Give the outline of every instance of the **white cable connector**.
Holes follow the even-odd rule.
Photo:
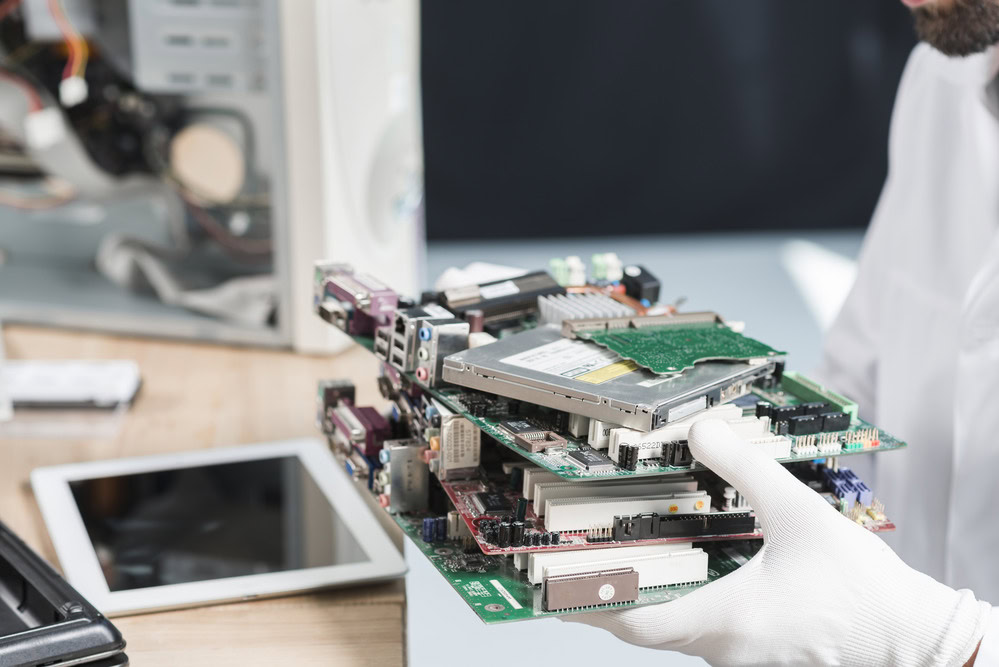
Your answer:
[[[64,140],[67,135],[67,131],[64,119],[60,109],[53,107],[47,107],[40,110],[29,113],[24,120],[25,145],[30,149],[40,151],[48,149]]]
[[[79,76],[71,76],[61,81],[59,87],[59,96],[60,102],[65,108],[70,108],[82,103],[88,98],[89,92],[87,81]]]

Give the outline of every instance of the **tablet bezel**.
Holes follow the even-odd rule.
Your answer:
[[[324,443],[315,439],[298,439],[288,441],[70,464],[35,469],[31,474],[31,483],[66,579],[100,611],[108,616],[181,608],[295,593],[331,587],[390,579],[406,574],[406,566],[402,556]],[[90,479],[283,457],[294,456],[300,460],[368,557],[368,561],[119,591],[110,591],[69,484]]]

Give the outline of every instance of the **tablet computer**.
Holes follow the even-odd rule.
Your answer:
[[[249,599],[399,577],[406,571],[403,558],[360,497],[352,483],[320,440],[301,440],[57,466],[33,470],[30,480],[67,580],[105,614],[116,615]]]

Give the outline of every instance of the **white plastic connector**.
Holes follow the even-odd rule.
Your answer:
[[[647,512],[654,512],[661,515],[703,513],[709,512],[711,507],[711,499],[706,491],[682,492],[637,498],[627,497],[596,497],[551,499],[546,502],[545,527],[548,531],[570,531],[585,530],[591,526],[612,525],[615,516],[640,514]]]
[[[85,101],[89,94],[88,84],[81,76],[73,76],[62,80],[59,86],[59,96],[61,104],[67,108],[73,107]]]
[[[534,490],[534,510],[537,515],[543,515],[547,508],[547,501],[560,498],[603,497],[644,497],[667,493],[697,491],[697,481],[685,475],[676,478],[670,477],[667,482],[658,480],[641,482],[634,479],[626,479],[622,481],[594,482],[579,482],[557,481],[536,484]]]
[[[639,452],[639,459],[661,455],[661,445],[666,442],[673,442],[687,439],[690,427],[694,423],[706,419],[720,419],[730,423],[740,437],[758,437],[764,435],[764,427],[756,417],[744,418],[742,408],[732,404],[723,404],[698,413],[650,432],[644,432],[627,428],[615,428],[610,433],[607,455],[614,461],[618,461],[618,450],[620,444],[638,445],[644,449]],[[649,449],[645,450],[646,445]]]
[[[749,440],[749,444],[757,447],[766,452],[768,456],[775,458],[786,458],[790,457],[792,444],[788,437],[781,435],[772,435]]]
[[[579,550],[577,551],[554,551],[531,553],[529,559],[527,571],[529,582],[536,585],[542,583],[547,568],[566,565],[599,561],[608,557],[600,552],[606,550]],[[692,543],[688,542],[620,547],[612,549],[614,558],[636,557],[688,551],[692,549]]]
[[[619,425],[594,419],[589,422],[587,443],[595,449],[607,449],[609,445],[609,440],[612,429],[620,428]]]
[[[533,500],[535,487],[540,483],[564,481],[564,479],[556,474],[538,467],[524,469],[523,477],[523,483],[522,496],[528,500]]]
[[[568,430],[570,434],[577,438],[587,436],[589,432],[590,418],[580,414],[570,413],[568,423]]]
[[[623,264],[619,257],[615,253],[611,252],[604,255],[605,269],[605,275],[607,281],[614,282],[620,282],[623,278]]]
[[[726,486],[723,491],[723,499],[724,497],[723,508],[724,511],[732,511],[735,506],[736,491],[734,487]]]
[[[586,265],[582,261],[580,257],[576,256],[568,256],[565,260],[568,271],[568,281],[566,286],[584,286],[587,281],[586,271],[587,271]]]
[[[48,149],[64,140],[67,135],[66,125],[61,111],[54,107],[48,107],[28,114],[24,121],[25,141],[28,148],[40,151]]]
[[[642,556],[621,558],[612,553],[618,549],[600,550],[604,552],[589,562],[544,567],[544,579],[554,576],[631,567],[639,574],[639,588],[647,588],[705,581],[708,575],[708,556],[700,547],[685,550]]]

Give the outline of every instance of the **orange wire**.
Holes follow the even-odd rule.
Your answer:
[[[87,47],[85,42],[69,21],[59,0],[48,0],[48,7],[65,41],[70,54],[61,78],[65,79],[79,75]]]

